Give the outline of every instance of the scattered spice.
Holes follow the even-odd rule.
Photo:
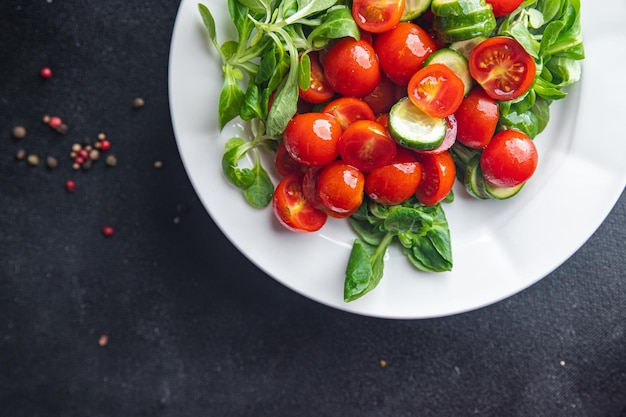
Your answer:
[[[19,139],[21,139],[25,137],[27,133],[26,129],[22,126],[15,126],[12,130],[12,134],[14,138]]]
[[[63,123],[61,118],[56,116],[51,116],[48,121],[48,125],[53,129],[57,129]]]
[[[40,161],[38,156],[34,154],[30,154],[27,158],[27,161],[29,165],[34,166],[38,165]]]
[[[106,134],[104,133],[99,133],[97,136],[98,141],[102,141],[106,139]]]
[[[69,128],[65,123],[61,123],[55,130],[59,133],[64,135],[68,133]]]
[[[117,165],[117,158],[113,155],[108,155],[105,160],[105,162],[107,165],[112,167]]]
[[[65,190],[66,188],[67,192],[72,193],[76,190],[76,186],[75,182],[71,180],[67,180],[65,184]]]
[[[17,160],[23,160],[26,156],[26,151],[23,149],[19,149],[16,153],[16,155],[15,156]]]
[[[102,229],[102,234],[106,237],[108,238],[113,236],[115,232],[113,228],[110,226],[104,226]]]
[[[159,160],[158,160],[154,162],[154,168],[159,169],[163,167],[163,162]]]
[[[107,345],[108,343],[108,336],[104,334],[105,335],[101,335],[98,341],[99,346],[103,347]]]
[[[46,160],[46,164],[49,169],[54,169],[58,167],[58,159],[52,156],[48,156]]]
[[[98,159],[100,154],[98,150],[96,149],[91,149],[89,152],[89,159],[94,161]]]
[[[387,366],[387,364],[386,360],[380,360],[380,366],[383,368]]]
[[[144,99],[140,97],[136,97],[135,99],[134,97],[132,104],[133,104],[133,108],[137,109],[142,107],[146,104],[145,103]]]
[[[110,149],[111,145],[110,141],[105,139],[97,143],[100,145],[98,146],[101,150],[106,151]]]
[[[45,79],[47,79],[51,78],[53,74],[51,68],[47,67],[43,67],[40,71],[40,76]]]

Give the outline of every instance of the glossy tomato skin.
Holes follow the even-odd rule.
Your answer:
[[[435,154],[416,154],[418,162],[422,165],[423,171],[422,180],[416,191],[416,197],[423,205],[434,205],[442,201],[451,191],[456,178],[456,167],[453,159],[449,151],[445,151]]]
[[[406,201],[414,195],[421,181],[423,173],[421,164],[417,163],[417,158],[414,153],[399,146],[398,150],[392,164],[387,165],[374,169],[366,175],[364,192],[371,200],[380,204],[391,205],[400,204]]]
[[[350,37],[346,37],[341,39],[331,46],[325,57],[324,64],[324,72],[326,79],[332,88],[338,93],[344,96],[355,97],[364,97],[373,91],[380,81],[381,75],[380,66],[376,54],[372,45],[363,40],[356,40]]]
[[[476,149],[485,148],[495,133],[499,117],[499,107],[497,101],[488,96],[481,87],[475,86],[463,100],[460,106],[454,114],[457,121],[457,140],[462,144],[468,147]]]
[[[509,14],[515,10],[524,0],[485,0],[492,5],[493,13],[496,18],[505,16]]]
[[[464,92],[464,83],[455,72],[445,65],[437,63],[426,66],[417,71],[411,78],[407,87],[409,99],[419,108],[424,112],[433,117],[440,118],[444,118],[449,116],[457,110],[463,100]]]
[[[292,158],[303,165],[310,166],[319,166],[327,164],[336,159],[338,155],[337,143],[343,131],[338,121],[331,114],[312,112],[310,113],[296,114],[288,123],[283,136],[284,143],[287,151]]]
[[[321,171],[324,167],[309,167],[304,174],[302,180],[302,187],[304,196],[306,200],[316,208],[325,212],[325,208],[322,203],[318,193],[317,186],[317,182]]]
[[[303,175],[307,168],[301,164],[291,157],[286,148],[284,141],[280,142],[276,150],[274,158],[274,163],[277,170],[280,175],[284,177],[290,174],[296,174]]]
[[[531,178],[536,169],[538,161],[538,153],[534,142],[525,133],[515,130],[502,130],[494,136],[490,142],[483,150],[481,155],[480,164],[484,178],[488,182],[499,187],[513,187],[521,184]]]
[[[350,216],[359,208],[363,200],[364,196],[363,192],[365,179],[364,174],[356,168],[340,160],[337,160],[323,168],[318,177],[317,184],[318,194],[322,203],[331,217],[341,218]]]
[[[320,230],[326,222],[328,215],[324,212],[314,207],[304,198],[302,187],[302,175],[290,174],[281,179],[274,192],[272,201],[273,211],[280,223],[290,230],[297,232],[312,232]]]
[[[311,67],[310,70],[310,84],[308,89],[306,90],[299,89],[299,94],[301,99],[309,103],[317,104],[322,103],[332,98],[335,92],[327,81],[324,74],[322,65],[321,65],[318,52],[311,52],[309,55]]]
[[[516,99],[528,91],[534,82],[536,74],[536,65],[534,59],[515,39],[505,36],[496,36],[487,39],[475,46],[470,54],[468,62],[471,75],[490,97],[496,100],[505,101]]]
[[[380,33],[390,30],[400,22],[405,6],[405,0],[387,1],[389,0],[354,0],[352,6],[352,14],[355,21],[360,28],[371,33]]]
[[[432,53],[436,51],[436,46],[435,42],[425,30],[416,24],[408,22],[401,22],[394,28],[386,32],[377,35],[374,41],[374,48],[378,56],[382,70],[394,83],[404,86],[406,86],[415,72],[421,68],[425,61]]]
[[[375,120],[376,116],[370,106],[366,102],[361,99],[352,97],[340,97],[333,100],[323,107],[322,112],[334,116],[339,122],[343,129],[345,129],[351,124],[360,120]]]
[[[362,120],[354,123],[347,127],[340,138],[338,144],[338,148],[339,154],[342,160],[363,172],[369,172],[374,169],[381,166],[390,164],[394,159],[396,152],[396,143],[385,128],[376,121]]]
[[[396,94],[396,85],[385,75],[383,75],[377,87],[369,94],[362,99],[368,104],[375,115],[378,115],[388,113],[393,105],[397,101],[395,96]]]

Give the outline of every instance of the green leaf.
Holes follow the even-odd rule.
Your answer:
[[[200,3],[198,6],[201,17],[204,25],[207,30],[209,37],[211,41],[219,51],[220,50],[219,45],[217,39],[215,22],[213,17],[209,10],[205,5]]]
[[[258,159],[253,170],[255,175],[254,180],[250,186],[244,190],[244,195],[247,201],[255,208],[262,208],[266,207],[271,203],[274,190],[274,186],[268,174],[262,166]]]
[[[238,168],[238,162],[246,154],[245,142],[238,146],[234,146],[232,142],[222,157],[222,168],[223,172],[230,182],[238,188],[245,190],[254,183],[256,175],[250,168]]]
[[[352,16],[350,9],[344,6],[338,6],[325,15],[321,24],[313,29],[308,36],[307,41],[311,49],[320,49],[326,46],[330,40],[346,37],[352,37],[356,39],[360,39],[360,32],[358,27]]]
[[[236,78],[236,74],[230,66],[226,65],[224,82],[220,94],[218,106],[220,131],[225,125],[239,115],[244,99],[244,93]]]
[[[424,218],[420,210],[414,208],[399,206],[393,206],[384,222],[384,229],[396,235],[404,233],[420,233],[424,226]]]
[[[385,234],[385,232],[381,230],[380,226],[383,222],[372,223],[366,218],[359,218],[353,214],[353,215],[349,217],[349,221],[351,225],[359,237],[366,243],[374,246],[380,244]]]
[[[384,256],[392,240],[393,236],[391,233],[387,233],[378,246],[369,245],[360,239],[355,239],[349,258],[344,281],[344,301],[349,302],[353,301],[365,295],[377,287],[384,274]]]
[[[255,82],[258,84],[262,84],[270,80],[276,69],[277,65],[276,52],[276,47],[271,47],[273,48],[269,48],[263,56],[261,60],[258,72],[257,71]]]
[[[319,12],[324,11],[328,9],[332,6],[337,3],[338,0],[297,0],[298,6],[298,12],[286,19],[287,23],[290,24],[295,23],[297,20],[306,18],[315,14]]]
[[[270,5],[268,0],[237,0],[240,4],[251,10],[255,12],[262,13],[269,13],[271,9]]]
[[[305,53],[301,55],[299,62],[298,69],[298,84],[299,88],[303,90],[307,90],[310,86],[311,74],[311,63],[309,55]]]
[[[250,83],[245,95],[243,104],[241,108],[240,115],[243,120],[248,121],[252,120],[253,118],[264,119],[264,113],[261,106],[261,99],[260,95],[259,90],[256,84]]]

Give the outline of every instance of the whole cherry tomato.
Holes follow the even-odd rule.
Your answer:
[[[290,156],[283,141],[279,143],[275,153],[274,162],[276,168],[278,172],[281,176],[285,176],[289,174],[296,174],[303,175],[307,168],[303,165],[298,162]]]
[[[352,4],[352,14],[355,21],[360,28],[371,33],[380,33],[390,30],[400,22],[405,6],[405,0],[354,0]]]
[[[338,159],[324,167],[320,173],[317,182],[318,194],[324,206],[327,210],[328,216],[340,218],[347,217],[354,213],[360,206],[364,197],[364,174],[356,168]]]
[[[311,112],[311,113],[296,114],[288,123],[283,136],[283,140],[287,151],[292,158],[303,165],[312,166],[319,166],[327,164],[337,158],[338,154],[337,144],[343,130],[336,118],[331,115],[324,113]]]
[[[517,8],[524,0],[485,0],[492,5],[493,12],[496,17],[500,17],[505,16],[509,14]]]
[[[433,117],[440,118],[444,118],[454,113],[458,108],[463,100],[464,94],[464,83],[455,72],[445,65],[437,63],[425,66],[416,72],[411,78],[408,85],[408,97],[413,103],[425,113]]]
[[[494,135],[498,123],[499,115],[499,107],[497,101],[488,96],[480,86],[475,86],[464,99],[454,115],[457,121],[457,140],[462,144],[468,147],[477,149],[485,147]]]
[[[384,113],[388,113],[391,108],[396,101],[396,86],[387,76],[383,75],[377,87],[369,94],[362,99],[369,105],[375,115],[379,115]]]
[[[532,176],[536,169],[538,161],[538,153],[534,142],[525,133],[515,130],[502,130],[494,136],[486,147],[483,149],[480,160],[480,164],[484,178],[488,182],[496,186],[503,187],[512,187],[521,184],[526,181]]]
[[[385,128],[376,121],[366,120],[361,120],[352,124],[345,129],[338,142],[338,149],[341,159],[347,163],[352,165],[363,172],[368,172],[375,168],[392,163],[396,150],[396,143]]]
[[[313,232],[321,229],[326,222],[328,215],[324,212],[316,208],[305,199],[302,190],[302,175],[290,174],[281,179],[274,192],[272,202],[273,212],[281,223],[290,230],[298,232]]]
[[[452,157],[448,151],[444,151],[436,154],[416,154],[418,162],[422,165],[423,171],[423,175],[422,180],[416,191],[416,196],[419,201],[426,205],[433,205],[442,201],[450,192],[454,184],[456,176],[456,167]]]
[[[380,204],[391,205],[400,204],[414,195],[421,181],[423,173],[421,164],[417,163],[417,158],[414,153],[399,146],[396,155],[392,164],[387,165],[377,168],[366,174],[364,192],[370,199]]]
[[[367,42],[363,40],[356,40],[350,37],[346,37],[341,39],[331,46],[326,55],[324,62],[324,73],[327,80],[333,89],[338,93],[344,96],[359,97],[364,97],[373,91],[380,81],[381,75],[380,66],[373,47]]]

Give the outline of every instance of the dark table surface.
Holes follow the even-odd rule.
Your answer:
[[[602,226],[578,252],[549,276],[513,297],[486,308],[446,318],[397,321],[364,317],[330,309],[291,291],[257,269],[219,231],[194,192],[177,151],[168,108],[168,53],[178,1],[2,0],[0,8],[0,416],[589,416],[626,417],[626,197],[622,196]],[[88,170],[74,171],[70,154],[74,143],[94,146],[103,132],[111,146]],[[41,121],[45,115],[62,117],[68,133],[59,134]],[[22,139],[12,138],[13,126],[25,126],[28,134]],[[38,73],[46,65],[54,71],[51,79],[42,79]],[[114,154],[118,164],[109,167],[103,157]],[[102,227],[114,227],[114,237],[103,237]],[[58,160],[56,169],[45,166],[49,155]],[[74,180],[77,190],[67,193],[65,181]],[[143,98],[145,106],[133,108],[133,98]],[[38,165],[29,165],[28,155],[40,157]],[[19,149],[25,150],[25,160],[15,159]]]

